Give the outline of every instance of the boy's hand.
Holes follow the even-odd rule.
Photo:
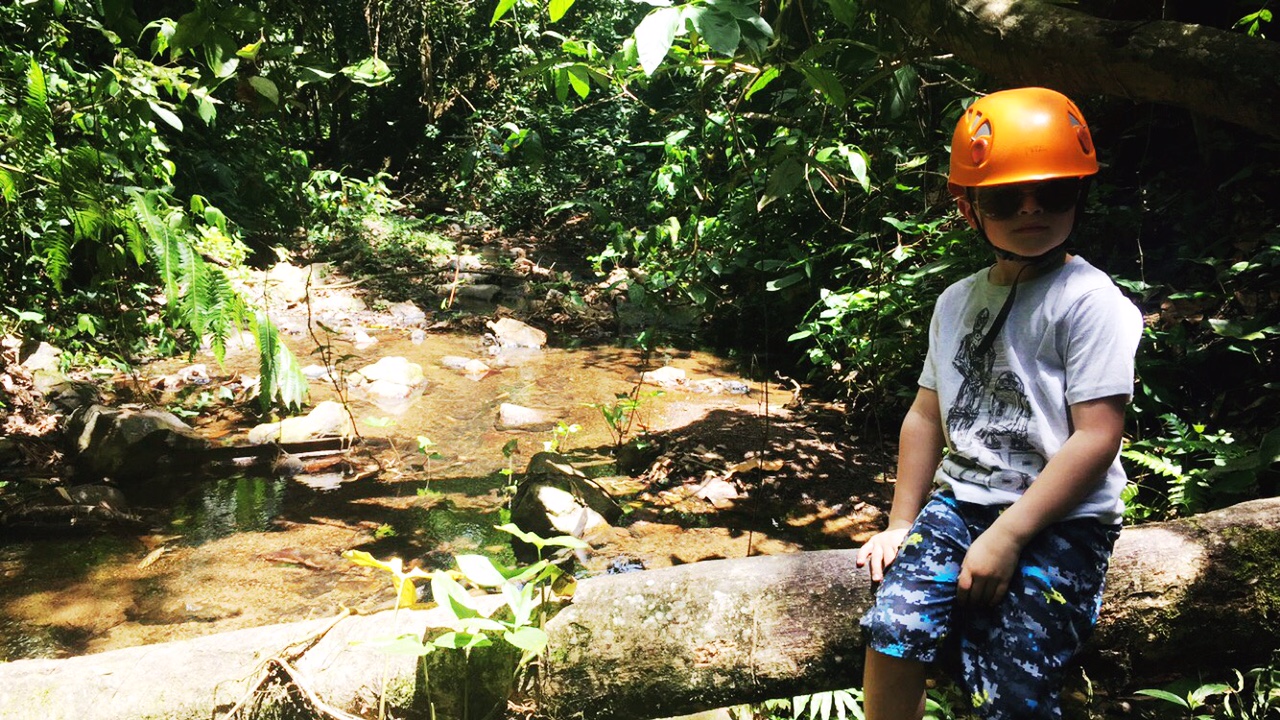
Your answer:
[[[859,549],[856,555],[856,564],[859,568],[867,565],[872,582],[880,582],[883,578],[884,569],[888,567],[895,559],[899,549],[909,530],[909,526],[902,528],[885,530],[873,536]]]
[[[1004,597],[1018,565],[1022,548],[1020,544],[993,526],[979,536],[971,545],[962,563],[957,589],[957,601],[962,607],[977,608],[994,606]]]

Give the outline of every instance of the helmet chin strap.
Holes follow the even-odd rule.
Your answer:
[[[1048,267],[1061,262],[1066,253],[1066,243],[1077,227],[1083,206],[1083,191],[1081,200],[1077,205],[1072,227],[1066,238],[1060,243],[1042,253],[1032,256],[1022,255],[996,246],[990,239],[983,224],[981,215],[973,201],[971,190],[966,192],[971,203],[978,233],[1001,259],[1021,264],[1007,295],[990,327],[976,349],[977,356],[982,357],[991,351],[997,336],[1005,323],[1015,300],[1019,281],[1023,273],[1029,268],[1038,268]]]

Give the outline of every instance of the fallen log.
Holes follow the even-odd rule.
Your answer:
[[[857,621],[871,598],[865,572],[854,568],[852,550],[837,550],[714,561],[582,581],[573,601],[546,624],[552,641],[540,685],[542,710],[555,717],[577,716],[589,720],[640,720],[859,684],[862,653]],[[1116,548],[1102,617],[1089,656],[1130,680],[1190,667],[1246,667],[1280,646],[1280,513],[1280,499],[1269,498],[1174,522],[1125,529]],[[60,660],[23,660],[0,664],[0,717],[27,720],[221,717],[260,679],[264,662],[300,638],[324,630],[325,621],[312,621]],[[413,699],[416,670],[413,657],[382,655],[349,643],[392,635],[390,614],[343,619],[290,663],[313,693],[334,709],[367,716],[376,705],[385,666],[396,717],[425,717]],[[420,633],[437,622],[425,611],[401,612],[397,632]]]

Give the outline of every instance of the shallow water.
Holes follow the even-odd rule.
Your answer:
[[[579,450],[589,475],[609,475],[608,452],[616,439],[594,403],[608,403],[635,388],[643,362],[638,352],[608,346],[514,352],[491,357],[476,337],[438,333],[415,345],[406,328],[377,331],[378,343],[361,352],[338,340],[329,348],[348,372],[385,357],[402,356],[424,367],[426,388],[405,402],[379,403],[353,388],[345,394],[367,447],[378,448],[383,470],[376,477],[349,481],[339,475],[327,477],[330,489],[316,489],[294,479],[254,475],[185,479],[124,490],[134,507],[157,508],[155,532],[140,536],[94,535],[9,541],[0,546],[0,661],[29,657],[59,657],[190,637],[244,627],[333,615],[344,606],[367,611],[389,606],[393,596],[386,578],[342,560],[343,550],[360,549],[382,558],[398,556],[429,568],[448,567],[455,553],[484,553],[510,562],[508,536],[494,529],[506,500],[504,467],[520,472],[530,456],[555,438],[553,431],[515,432],[495,429],[498,407],[503,401],[540,409],[578,430],[561,439],[570,451]],[[751,395],[703,394],[674,389],[654,397],[646,386],[633,431],[677,428],[719,408],[762,413],[762,386],[754,384]],[[684,369],[690,378],[737,378],[720,359],[700,353],[678,353],[657,360]],[[251,353],[241,352],[220,369],[210,363],[214,383],[231,383],[242,374],[256,374]],[[495,371],[478,380],[441,366],[441,358],[449,355],[483,359]],[[313,363],[312,343],[298,334],[292,339],[302,365]],[[313,402],[339,397],[326,382],[312,381]],[[430,460],[418,450],[418,436],[429,438],[442,458]],[[674,541],[697,545],[708,538],[693,531]],[[502,450],[514,438],[519,450],[509,459]],[[222,434],[226,427],[196,425],[204,432]],[[671,557],[657,556],[650,565],[669,564]],[[775,404],[787,394],[773,387]],[[745,551],[752,551],[750,537],[741,538]],[[221,439],[234,440],[244,427]],[[660,553],[670,556],[672,539]]]

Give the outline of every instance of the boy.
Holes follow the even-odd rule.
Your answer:
[[[901,429],[896,487],[887,530],[872,537],[856,554],[879,587],[875,603],[862,620],[869,637],[864,678],[864,709],[869,720],[921,717],[927,663],[944,660],[983,718],[1056,718],[1064,667],[1090,633],[1097,616],[1108,560],[1120,526],[1125,478],[1118,459],[1126,404],[1132,392],[1134,355],[1142,329],[1141,315],[1104,273],[1064,251],[1086,195],[1086,179],[1097,172],[1096,156],[1084,117],[1067,97],[1044,88],[1021,88],[992,94],[976,101],[961,117],[952,139],[949,187],[966,222],[994,248],[996,264],[949,287],[938,299],[929,331],[929,348],[916,397]]]

